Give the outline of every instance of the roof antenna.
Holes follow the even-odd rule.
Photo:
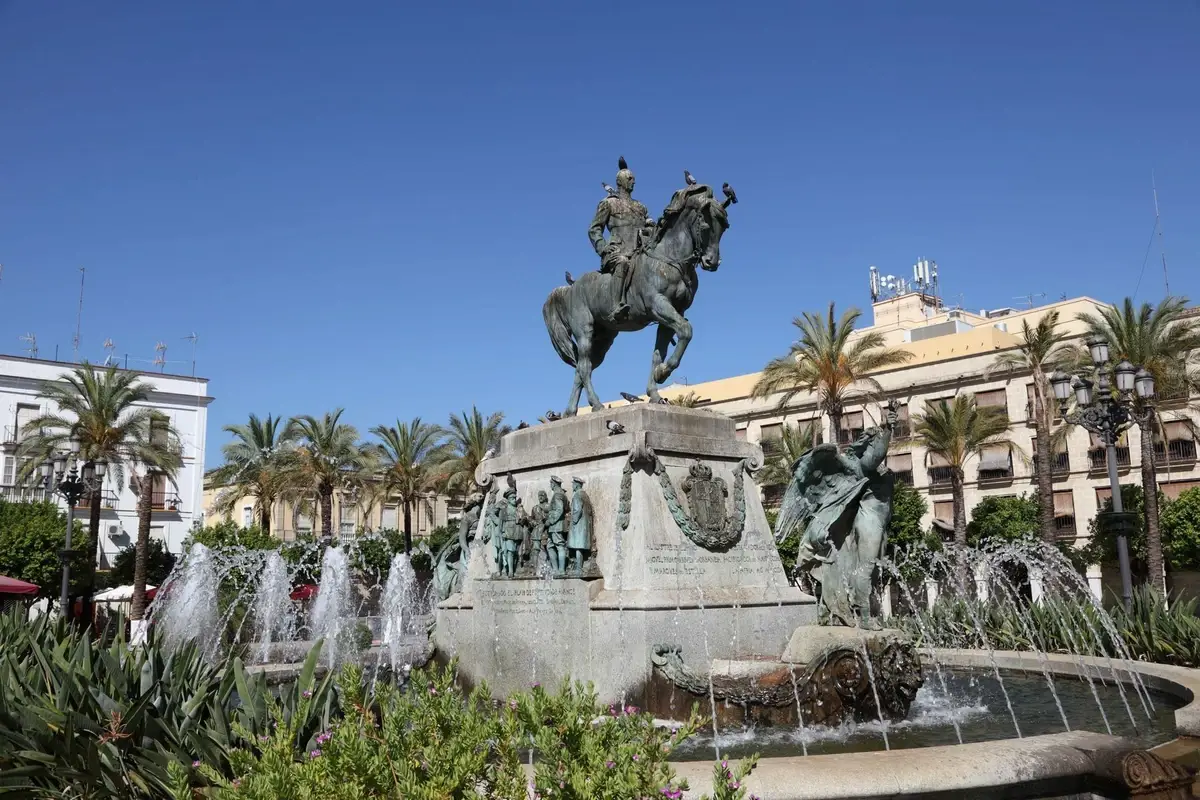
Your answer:
[[[28,353],[30,358],[35,359],[38,357],[38,351],[36,335],[33,333],[27,333],[27,334],[19,337],[19,340],[27,344],[26,352]]]
[[[183,337],[183,340],[190,341],[192,345],[192,357],[191,361],[192,367],[192,377],[195,377],[196,371],[196,346],[198,339],[198,335],[193,331],[187,336]]]
[[[74,355],[73,359],[76,364],[79,360],[79,352],[81,328],[81,321],[84,293],[85,268],[81,266],[79,269],[81,275],[80,282],[80,291],[77,318],[77,325],[75,334],[73,340]]]
[[[1152,169],[1152,189],[1154,200],[1157,233],[1160,245],[1160,249],[1164,278],[1165,295],[1169,297],[1171,293],[1170,292],[1165,251],[1163,243],[1163,234],[1161,225],[1155,177]]]
[[[106,352],[104,364],[105,367],[111,366],[113,362],[113,358],[115,350],[115,344],[111,338],[106,338],[103,344],[103,347]]]
[[[161,372],[165,372],[165,366],[167,362],[166,357],[167,345],[160,340],[155,346],[156,356],[153,362],[154,365],[159,367]]]

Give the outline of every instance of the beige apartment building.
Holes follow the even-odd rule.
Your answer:
[[[1018,347],[1023,321],[1035,325],[1047,312],[1059,311],[1059,323],[1070,335],[1082,338],[1084,330],[1076,315],[1103,307],[1098,301],[1083,297],[1022,310],[1007,308],[978,312],[946,308],[929,294],[910,292],[874,301],[871,330],[883,333],[889,345],[906,349],[914,356],[907,364],[874,374],[883,389],[882,403],[894,399],[900,406],[899,435],[893,440],[888,463],[899,479],[919,489],[929,503],[926,526],[936,518],[949,524],[952,514],[948,468],[912,438],[908,420],[932,403],[961,394],[973,394],[979,404],[1001,408],[1009,415],[1012,446],[998,446],[968,463],[965,499],[968,512],[983,496],[1032,494],[1036,487],[1033,475],[1034,432],[1031,403],[1032,381],[1030,373],[1001,373],[991,370],[999,353]],[[754,373],[686,386],[672,386],[663,396],[674,397],[693,391],[703,406],[736,419],[738,437],[757,442],[769,453],[785,425],[817,425],[824,441],[830,437],[828,420],[817,413],[815,397],[803,394],[782,410],[775,399],[753,400],[749,395],[760,374]],[[1087,537],[1089,521],[1110,494],[1104,449],[1088,431],[1072,425],[1063,445],[1055,455],[1053,469],[1056,522],[1063,538]],[[1160,488],[1169,498],[1200,484],[1192,427],[1182,421],[1193,412],[1184,401],[1158,404],[1166,435],[1156,445]],[[846,444],[882,418],[881,402],[850,403],[842,420],[838,441]],[[1140,441],[1137,427],[1126,432],[1117,450],[1121,483],[1140,483]],[[790,343],[780,341],[780,353]]]
[[[404,522],[403,509],[398,501],[372,501],[348,492],[336,492],[334,498],[332,520],[335,533],[342,538],[358,533],[392,529],[402,531]],[[310,508],[302,508],[298,503],[277,500],[271,512],[271,531],[274,536],[285,541],[320,533],[320,517],[315,503],[309,503]],[[414,538],[428,536],[432,530],[461,515],[461,502],[457,499],[431,493],[413,508],[412,529]],[[231,520],[246,528],[259,522],[255,510],[255,497],[241,497],[230,514],[218,514],[213,507],[216,499],[224,489],[206,482],[204,489],[204,525],[210,525]]]

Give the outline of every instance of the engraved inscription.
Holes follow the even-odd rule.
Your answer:
[[[652,576],[704,577],[715,573],[714,567],[721,564],[726,569],[732,568],[737,575],[769,574],[774,561],[778,558],[774,544],[769,542],[749,542],[729,553],[713,553],[690,544],[646,544],[646,562],[648,573]]]
[[[566,614],[576,602],[579,594],[577,586],[559,581],[518,582],[507,582],[491,587],[481,593],[481,599],[485,599],[494,612],[509,614]]]

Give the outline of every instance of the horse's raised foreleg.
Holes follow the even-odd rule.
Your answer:
[[[666,403],[658,391],[658,383],[655,376],[659,368],[663,363],[668,351],[674,331],[670,327],[660,323],[657,328],[656,342],[652,357],[651,369],[647,387],[647,393],[650,402],[659,403]]]
[[[652,380],[660,384],[665,382],[679,365],[692,336],[692,326],[681,313],[677,311],[664,296],[660,295],[654,299],[651,311],[653,317],[659,324],[673,330],[677,338],[677,344],[663,363],[658,364],[652,371]]]

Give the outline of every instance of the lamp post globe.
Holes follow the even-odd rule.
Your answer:
[[[1137,396],[1143,400],[1152,399],[1155,395],[1155,383],[1153,375],[1144,368],[1138,369],[1134,381],[1134,386]]]
[[[1102,366],[1108,362],[1109,358],[1109,347],[1108,343],[1105,339],[1098,337],[1094,337],[1088,340],[1087,345],[1094,364],[1098,367]]]
[[[1137,370],[1132,363],[1127,360],[1122,360],[1115,369],[1115,375],[1118,390],[1123,394],[1128,394],[1134,390],[1135,376]]]

